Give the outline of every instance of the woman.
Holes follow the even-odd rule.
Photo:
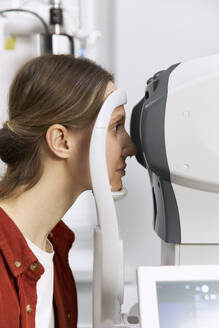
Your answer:
[[[24,65],[18,72],[11,86],[9,96],[9,119],[0,131],[0,157],[7,165],[7,169],[0,183],[0,328],[66,327],[77,327],[77,301],[75,284],[68,262],[68,254],[75,236],[60,220],[82,192],[92,188],[89,170],[89,146],[92,129],[99,110],[107,96],[115,89],[112,76],[96,64],[84,59],[75,59],[71,56],[61,55],[48,55],[33,59]],[[122,189],[121,177],[125,174],[125,159],[135,153],[135,148],[124,127],[125,117],[124,109],[121,105],[113,111],[107,134],[107,160],[109,179],[113,190]]]

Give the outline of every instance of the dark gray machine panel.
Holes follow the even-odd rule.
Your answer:
[[[169,76],[178,64],[176,64],[165,70],[157,73],[147,81],[147,86],[144,98],[134,107],[131,119],[131,136],[138,150],[136,157],[139,163],[148,169],[150,177],[154,203],[154,228],[160,238],[169,243],[181,243],[180,219],[176,199],[171,183],[165,144],[165,115]]]

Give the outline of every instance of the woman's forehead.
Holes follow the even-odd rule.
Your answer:
[[[111,120],[112,121],[120,119],[125,117],[125,110],[123,105],[116,107],[112,113]],[[107,86],[105,93],[105,100],[114,90],[115,92],[116,88],[113,82],[110,81]]]
[[[112,122],[112,120],[116,120],[120,119],[125,118],[125,110],[123,105],[116,107],[112,113],[111,120]]]

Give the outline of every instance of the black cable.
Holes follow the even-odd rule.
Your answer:
[[[46,33],[49,34],[49,28],[47,24],[43,18],[41,16],[34,12],[29,10],[23,9],[5,9],[0,11],[0,15],[1,15],[8,12],[25,12],[33,15],[39,19],[43,25]]]

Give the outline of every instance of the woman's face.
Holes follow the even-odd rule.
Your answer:
[[[136,154],[136,148],[133,143],[130,137],[125,129],[125,113],[124,106],[119,106],[113,111],[110,122],[108,127],[106,143],[106,153],[108,172],[112,191],[118,191],[122,189],[122,178],[125,174],[126,162],[126,158]],[[115,85],[111,82],[109,82],[106,91],[106,97],[115,90]]]
[[[125,174],[126,158],[136,154],[136,148],[125,129],[125,111],[123,106],[119,106],[113,111],[110,122],[108,127],[106,143],[106,152],[107,164],[109,179],[112,191],[119,191],[122,187],[122,178]],[[77,164],[71,166],[71,172],[73,168],[74,180],[79,187],[81,191],[92,189],[89,166],[89,148],[93,125],[86,129],[78,135],[78,147],[76,147],[76,151],[72,156],[72,161]],[[113,83],[109,81],[105,94],[105,99],[116,89]]]

